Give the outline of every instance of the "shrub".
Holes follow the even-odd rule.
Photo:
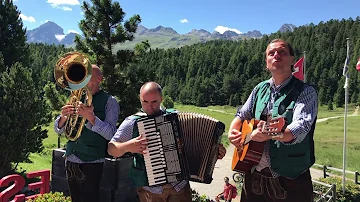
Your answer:
[[[328,110],[333,110],[334,108],[333,109],[333,104],[331,100],[329,100],[328,105]]]
[[[205,195],[199,195],[199,193],[192,189],[191,188],[192,196],[192,202],[210,202],[214,201],[210,199]]]
[[[48,193],[40,195],[34,199],[32,200],[27,200],[27,202],[71,202],[71,198],[67,196],[64,196],[63,193],[59,192],[51,192],[49,193]]]
[[[167,95],[164,97],[164,98],[162,103],[165,108],[173,108],[174,107],[174,103],[171,97]]]
[[[360,200],[360,185],[358,185],[351,181],[346,181],[345,192],[343,195],[342,188],[342,179],[338,177],[330,177],[328,178],[321,178],[319,181],[329,184],[335,184],[336,186],[336,195],[337,201],[344,202],[359,202]],[[316,184],[314,184],[314,190],[321,191],[319,192],[325,193],[328,189],[329,188]]]

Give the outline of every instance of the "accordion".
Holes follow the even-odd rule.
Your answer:
[[[211,117],[202,114],[186,112],[178,112],[165,114],[155,117],[146,117],[137,119],[137,124],[139,132],[147,139],[148,144],[144,158],[149,186],[157,186],[178,181],[185,180],[210,184],[212,180],[212,175],[217,158],[218,150],[218,145],[226,126],[221,122]]]

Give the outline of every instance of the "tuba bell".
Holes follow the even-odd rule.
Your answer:
[[[81,101],[85,106],[90,106],[92,102],[92,97],[91,90],[87,86],[87,85],[91,78],[92,71],[92,67],[91,63],[87,57],[83,54],[79,52],[69,52],[60,57],[55,66],[54,73],[55,80],[58,85],[64,89],[71,91],[70,98],[68,104],[76,107]],[[77,140],[80,136],[82,130],[85,123],[85,119],[77,114],[71,114],[67,119],[65,125],[65,135],[69,140],[73,141]]]

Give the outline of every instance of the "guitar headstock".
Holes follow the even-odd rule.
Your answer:
[[[268,118],[267,123],[263,125],[262,129],[262,133],[266,133],[271,136],[273,136],[280,135],[283,128],[284,128],[285,124],[285,118],[283,117],[278,117],[276,118]]]

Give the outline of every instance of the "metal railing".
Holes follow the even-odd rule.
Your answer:
[[[330,176],[331,175],[327,174],[327,171],[330,170],[342,173],[343,171],[342,169],[336,168],[329,166],[317,164],[313,164],[315,165],[313,166],[322,167],[323,173],[323,177],[325,178]],[[351,171],[345,170],[345,173],[349,174],[353,174],[354,176],[354,181],[355,183],[360,185],[359,179],[360,173],[357,171]]]
[[[314,199],[314,201],[319,202],[335,202],[336,200],[336,185],[334,184],[330,185],[316,180],[312,180],[312,182],[328,188],[326,192],[318,191],[319,190],[314,190],[314,193],[320,197],[318,199]]]

